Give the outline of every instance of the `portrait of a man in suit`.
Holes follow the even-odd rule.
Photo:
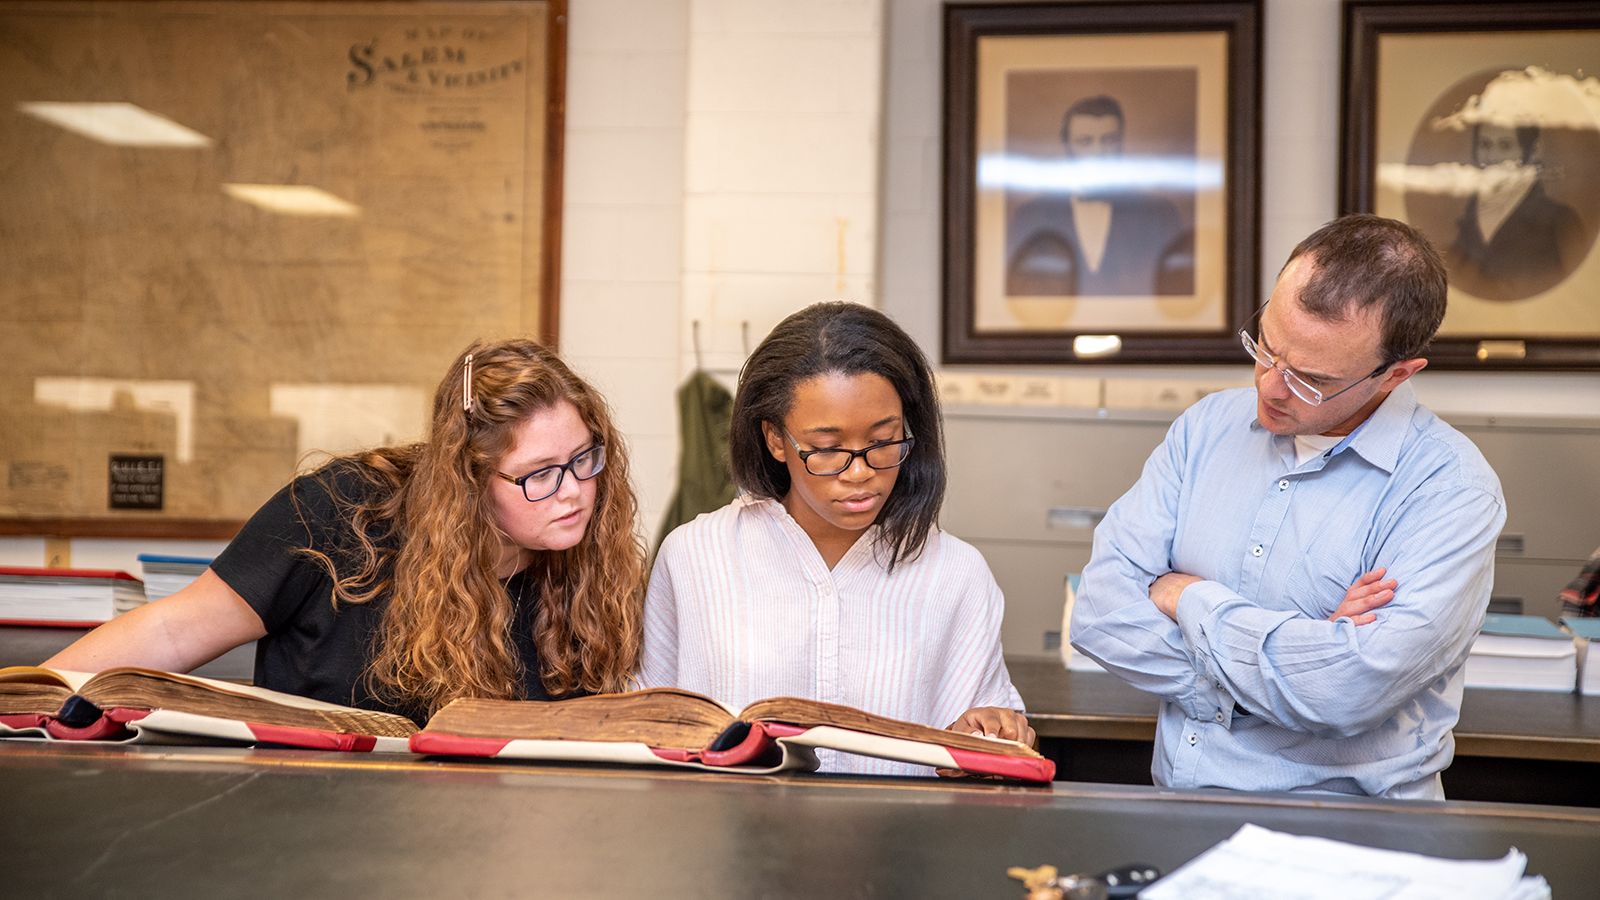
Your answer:
[[[1124,165],[1125,118],[1122,106],[1115,98],[1101,94],[1076,101],[1063,115],[1060,136],[1074,186],[1031,199],[1016,209],[1006,229],[1006,294],[1012,296],[1123,296],[1186,295],[1194,292],[1194,233],[1171,201],[1148,190],[1133,176],[1134,168]]]
[[[1511,126],[1482,121],[1472,127],[1472,162],[1484,175],[1457,222],[1455,240],[1446,248],[1445,261],[1452,284],[1468,293],[1487,300],[1518,300],[1546,291],[1570,275],[1588,252],[1588,237],[1575,209],[1548,196],[1541,180],[1541,129],[1536,125]]]

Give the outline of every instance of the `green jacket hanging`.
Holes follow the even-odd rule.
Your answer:
[[[733,397],[720,383],[703,371],[698,370],[679,388],[680,441],[679,485],[667,508],[654,544],[658,548],[666,535],[679,525],[692,521],[698,514],[716,510],[731,502],[736,494],[729,461],[729,437]]]

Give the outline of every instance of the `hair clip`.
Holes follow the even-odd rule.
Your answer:
[[[471,388],[473,354],[468,353],[465,358],[464,363],[463,388],[463,399],[462,404],[464,412],[470,412],[473,407],[473,398]]]

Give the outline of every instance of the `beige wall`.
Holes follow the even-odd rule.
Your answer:
[[[563,352],[607,393],[633,446],[646,533],[652,533],[674,485],[677,450],[675,389],[695,366],[691,323],[699,320],[704,364],[727,375],[742,358],[740,323],[749,321],[752,344],[785,314],[809,302],[841,296],[876,303],[894,316],[936,357],[939,338],[940,3],[934,0],[570,0],[561,341]],[[1337,212],[1339,0],[1268,0],[1265,58],[1262,289],[1296,240]],[[1423,372],[1416,381],[1424,401],[1445,412],[1600,417],[1600,376],[1585,374],[1484,375]],[[982,374],[1108,377],[1201,384],[1249,378],[1241,367],[962,369]],[[44,546],[38,539],[0,539],[0,564],[40,564]],[[113,546],[78,542],[102,565],[142,551],[133,541]]]
[[[561,344],[563,353],[610,397],[634,449],[646,532],[652,535],[674,488],[677,451],[676,388],[700,363],[730,384],[747,350],[785,316],[810,302],[841,297],[870,303],[875,301],[882,33],[879,0],[759,0],[574,0],[571,10]]]
[[[812,300],[843,296],[875,302],[901,322],[934,357],[939,345],[940,0],[873,0],[795,3],[747,0],[573,0],[569,106],[567,259],[587,253],[589,201],[574,194],[585,119],[615,109],[619,128],[647,116],[653,151],[642,136],[632,149],[658,158],[595,165],[599,182],[632,183],[634,172],[611,169],[680,162],[679,193],[661,200],[658,227],[647,222],[657,206],[616,202],[606,208],[628,224],[627,236],[664,248],[639,253],[664,262],[668,244],[682,242],[676,277],[663,275],[658,293],[644,291],[614,267],[597,267],[608,296],[590,309],[594,279],[569,267],[564,273],[564,352],[606,384],[640,453],[653,454],[639,469],[650,531],[671,491],[676,447],[672,389],[694,366],[689,323],[699,318],[706,366],[729,369],[738,363],[739,321],[750,320],[753,343],[782,315]],[[1294,242],[1337,213],[1339,0],[1267,0],[1264,78],[1262,293]],[[1416,382],[1424,402],[1447,412],[1600,417],[1600,375],[1554,373],[1500,375],[1424,372]],[[961,367],[962,373],[1086,376],[1196,385],[1249,380],[1248,367]],[[658,125],[671,103],[638,110],[640,98],[668,91],[656,77],[681,86],[681,117]],[[650,50],[618,69],[598,46],[633,41]],[[830,217],[845,221],[845,278],[835,277],[837,235],[829,234]],[[658,308],[676,284],[676,306]]]

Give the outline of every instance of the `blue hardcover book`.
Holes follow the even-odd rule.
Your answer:
[[[177,592],[190,584],[207,570],[212,560],[208,558],[153,554],[139,554],[137,558],[143,570],[147,598],[153,601]]]
[[[1487,616],[1473,645],[1465,666],[1466,687],[1473,688],[1573,691],[1577,677],[1577,655],[1573,634],[1564,631],[1552,620],[1537,616],[1491,614]]]
[[[1588,640],[1600,640],[1600,618],[1563,617],[1560,621],[1578,637]]]
[[[194,557],[154,554],[139,554],[136,559],[142,563],[174,564],[183,565],[197,565],[203,567],[209,566],[213,559],[209,557]]]
[[[1488,614],[1480,630],[1482,634],[1562,640],[1571,640],[1571,635],[1565,632],[1553,621],[1545,617],[1524,615]]]

